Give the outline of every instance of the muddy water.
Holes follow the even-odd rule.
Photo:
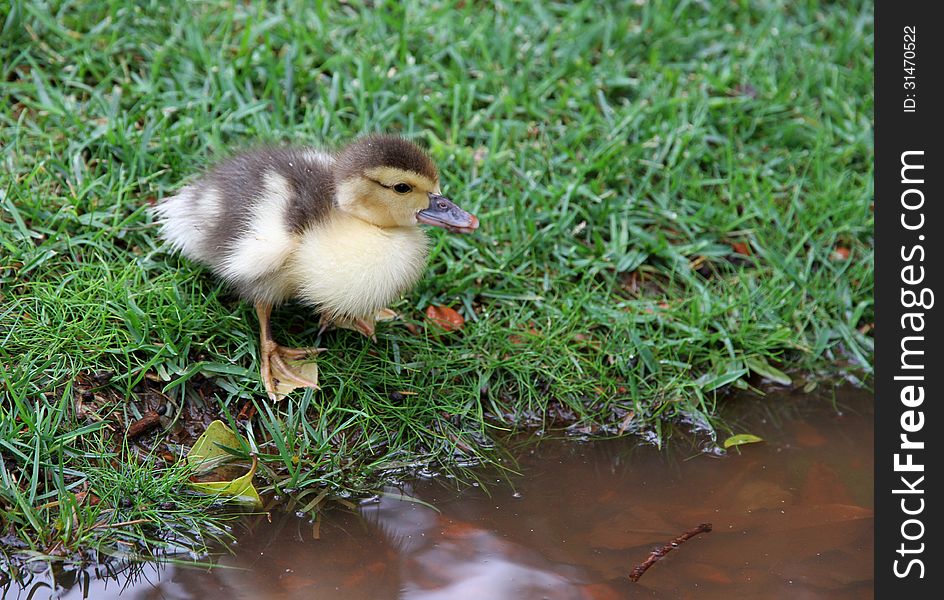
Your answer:
[[[388,598],[431,599],[574,598],[872,598],[873,541],[872,498],[873,476],[872,400],[868,392],[842,389],[835,393],[835,403],[789,394],[736,402],[736,431],[757,434],[767,440],[718,457],[701,453],[686,436],[673,436],[667,451],[637,446],[633,439],[580,443],[545,440],[521,450],[518,476],[492,478],[489,485],[457,492],[440,481],[422,481],[394,490],[353,512],[332,511],[321,524],[317,540],[310,522],[290,516],[250,521],[232,556],[221,557],[215,570],[146,565],[112,579],[99,579],[90,571],[59,580],[59,593],[66,598],[215,599]],[[632,584],[627,577],[632,567],[684,531],[708,521],[714,528],[681,544]],[[47,588],[35,590],[37,598],[49,595]]]

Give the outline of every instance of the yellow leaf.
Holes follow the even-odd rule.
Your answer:
[[[735,446],[765,441],[762,438],[752,434],[739,434],[728,437],[723,443],[723,447],[726,449]]]
[[[300,360],[292,359],[286,361],[290,368],[296,373],[316,383],[319,377],[317,363],[311,360]],[[284,381],[280,379],[276,385],[276,393],[280,398],[285,396],[292,392],[293,390],[306,387],[306,386],[294,383],[290,380]]]
[[[215,419],[194,444],[186,458],[188,465],[192,467],[196,473],[208,473],[233,460],[233,456],[226,448],[236,449],[241,447],[241,436],[220,421]],[[190,486],[197,491],[231,497],[237,502],[251,505],[257,508],[262,506],[261,500],[252,482],[259,460],[254,455],[252,464],[248,472],[236,478],[228,480],[191,482]]]

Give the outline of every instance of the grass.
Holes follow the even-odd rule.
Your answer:
[[[658,441],[665,421],[715,422],[716,405],[730,389],[754,387],[762,374],[826,372],[851,366],[869,372],[872,364],[872,10],[869,2],[722,2],[398,3],[113,1],[52,2],[15,0],[0,10],[0,424],[0,533],[40,554],[124,548],[146,554],[171,524],[179,531],[223,531],[201,498],[184,494],[186,477],[160,454],[180,455],[202,416],[217,414],[231,423],[248,401],[258,416],[240,426],[260,460],[258,484],[294,509],[315,512],[325,499],[365,494],[387,479],[501,459],[491,440],[516,428],[566,426],[575,434],[645,433]],[[319,363],[323,388],[271,406],[258,379],[256,323],[252,310],[195,265],[164,251],[145,209],[215,158],[260,141],[334,145],[375,129],[400,133],[427,146],[443,171],[443,191],[482,219],[480,233],[465,238],[434,232],[428,274],[395,307],[418,333],[397,322],[380,326],[376,345],[346,330],[324,335]],[[175,411],[169,436],[118,444],[127,423],[160,403]],[[276,311],[275,332],[285,343],[313,345],[318,320],[301,306]],[[467,319],[463,331],[441,336],[425,325],[422,310],[432,304],[452,305]],[[148,501],[124,508],[121,499],[146,485]],[[200,549],[202,537],[187,534],[180,545]],[[156,511],[164,499],[175,499],[174,510]]]

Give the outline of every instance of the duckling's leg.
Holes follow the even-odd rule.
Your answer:
[[[325,350],[318,348],[284,348],[274,341],[271,329],[270,318],[272,305],[264,302],[257,302],[255,306],[260,325],[260,348],[261,376],[269,397],[274,401],[278,399],[278,394],[277,382],[282,382],[302,387],[319,388],[318,382],[299,374],[286,363],[286,359],[299,359]]]

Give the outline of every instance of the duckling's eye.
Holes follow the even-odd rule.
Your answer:
[[[411,192],[413,188],[409,184],[403,183],[398,183],[393,186],[394,191],[400,194],[405,194]]]

